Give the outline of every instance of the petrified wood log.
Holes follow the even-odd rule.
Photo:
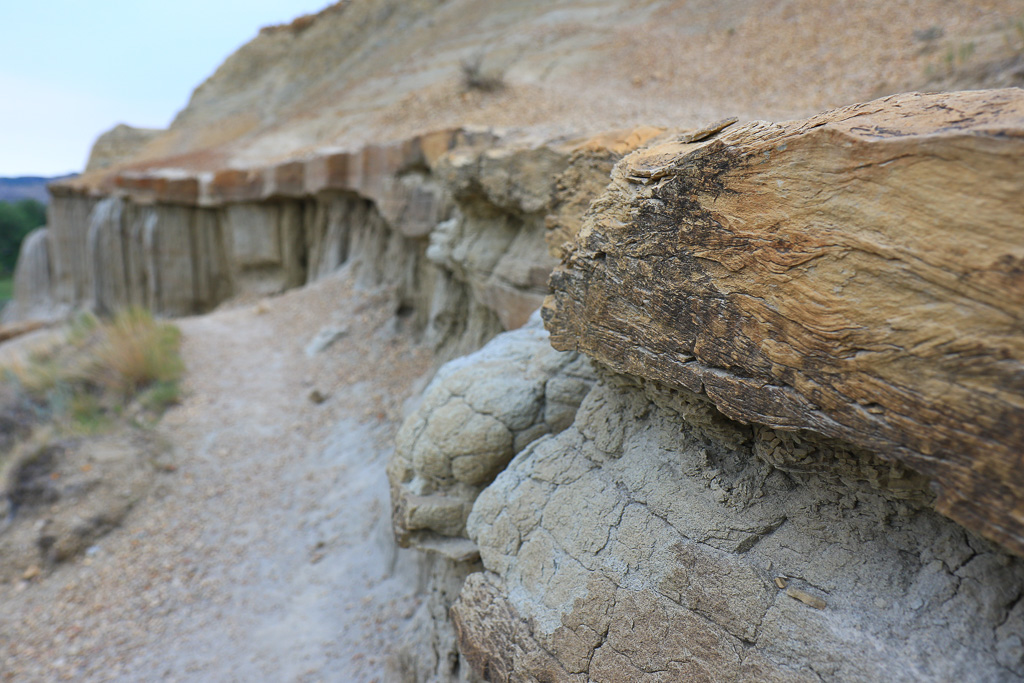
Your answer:
[[[1024,555],[1024,106],[1024,89],[927,95],[907,94],[831,111],[800,122],[737,124],[705,140],[668,142],[627,156],[615,169],[609,189],[594,204],[554,276],[544,315],[556,349],[578,349],[619,371],[706,393],[729,418],[787,429],[806,429],[849,441],[905,463],[933,479],[940,512]]]

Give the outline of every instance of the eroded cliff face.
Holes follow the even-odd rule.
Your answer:
[[[444,131],[393,145],[369,147],[357,153],[338,152],[254,170],[192,175],[179,171],[127,172],[110,177],[117,189],[106,195],[71,185],[55,186],[47,239],[49,270],[25,259],[19,277],[19,291],[31,291],[34,304],[13,308],[6,319],[17,320],[40,310],[66,311],[84,307],[103,313],[138,304],[163,315],[179,316],[206,311],[229,298],[274,294],[327,276],[349,263],[366,287],[385,287],[394,292],[396,310],[412,317],[414,325],[444,358],[474,350],[503,329],[519,328],[544,300],[549,275],[556,262],[544,240],[546,232],[566,219],[565,205],[586,203],[602,188],[613,161],[664,131],[648,127],[565,141],[549,141],[518,137],[504,143],[489,132]],[[558,183],[564,174],[572,175],[572,184]]]
[[[842,14],[819,2],[496,2],[349,2],[260,34],[202,85],[168,132],[107,138],[87,176],[55,187],[48,227],[25,242],[10,319],[139,304],[166,315],[184,315],[318,281],[349,265],[363,286],[388,290],[395,314],[447,361],[407,419],[388,467],[396,542],[419,553],[423,600],[404,637],[397,670],[409,681],[733,681],[1024,680],[1024,570],[1020,554],[1020,337],[1021,90],[879,100],[780,125],[720,116],[798,117],[916,82],[936,51],[977,35],[1013,36],[985,22],[1011,16],[1012,1],[967,7],[959,20],[908,38],[908,21],[929,25],[947,14],[941,0],[916,2],[913,17],[891,3],[871,2],[871,31],[849,32]],[[843,54],[855,55],[863,69],[850,77]],[[554,288],[544,312],[550,338],[534,312]]]
[[[399,544],[439,553],[457,561],[475,557],[476,546],[466,540],[466,521],[477,497],[518,453],[543,436],[561,432],[572,423],[576,410],[595,380],[588,361],[577,354],[556,352],[550,345],[537,314],[529,324],[512,333],[500,335],[481,350],[446,364],[426,389],[420,407],[411,415],[396,438],[396,454],[389,464],[389,478],[392,483],[393,522]]]
[[[559,238],[574,235],[552,280],[554,292],[543,312],[559,354],[535,349],[524,364],[520,347],[539,340],[531,327],[502,335],[482,351],[445,368],[403,430],[390,470],[396,535],[411,546],[483,568],[468,575],[450,614],[461,660],[485,681],[1024,680],[1024,568],[1014,534],[1016,498],[980,493],[1014,486],[1014,476],[984,479],[1009,466],[999,443],[1018,443],[1013,419],[991,432],[987,448],[919,451],[917,425],[932,425],[921,437],[955,431],[968,440],[990,422],[987,413],[967,425],[957,411],[984,410],[984,400],[962,401],[939,417],[917,414],[917,404],[882,388],[870,397],[872,420],[887,420],[889,428],[845,425],[842,411],[858,401],[831,401],[815,382],[840,392],[870,375],[941,405],[961,392],[979,391],[992,400],[1018,375],[1017,335],[999,326],[1008,310],[1021,311],[1001,264],[1020,249],[1013,229],[1023,177],[1015,144],[1024,92],[1014,90],[895,98],[830,112],[805,122],[717,127],[670,136],[622,160],[582,220],[549,226]],[[973,461],[972,504],[989,520],[968,530],[942,496],[948,496],[944,457]],[[995,160],[957,171],[957,186],[926,207],[945,232],[928,231],[927,250],[914,242],[922,205],[906,203],[972,155]],[[511,424],[533,430],[549,390],[558,390],[569,367],[574,384],[571,424],[521,439]],[[911,341],[943,324],[950,335],[973,335],[975,349],[996,343],[1001,352],[979,354],[970,365],[949,358],[960,347]],[[845,352],[847,342],[886,338],[885,363]],[[941,285],[941,269],[963,269],[974,286],[951,293]],[[972,256],[941,258],[959,237],[987,247]],[[993,294],[981,283],[1001,283],[999,305],[983,305]],[[942,396],[927,393],[936,373],[947,381]],[[529,396],[529,419],[517,420],[520,395]],[[834,273],[843,274],[842,286],[820,285]],[[863,292],[874,286],[887,288],[881,300]],[[964,314],[982,321],[965,329],[958,324]],[[919,369],[899,376],[892,373],[907,363]],[[1005,396],[1004,416],[1016,399]]]
[[[405,2],[366,0],[340,3],[284,26],[270,27],[233,55],[200,87],[166,132],[118,127],[98,139],[85,175],[55,187],[50,222],[51,296],[58,310],[84,305],[107,308],[140,301],[170,315],[206,310],[229,296],[271,292],[313,280],[353,256],[368,262],[388,252],[387,269],[369,279],[409,283],[398,271],[419,273],[416,286],[404,286],[403,299],[432,297],[437,305],[450,300],[453,315],[433,315],[423,302],[415,306],[421,328],[437,327],[435,337],[467,336],[466,350],[477,347],[497,331],[521,325],[545,292],[545,271],[553,264],[535,238],[550,215],[569,229],[547,232],[554,255],[603,181],[612,161],[651,136],[649,128],[625,146],[610,144],[578,165],[566,164],[567,144],[603,130],[632,129],[641,121],[660,127],[693,127],[727,114],[777,118],[800,115],[919,83],[943,47],[978,43],[976,60],[1001,64],[998,46],[1015,50],[1016,3],[1002,0],[964,8],[952,22],[938,0],[924,0],[897,11],[889,3],[871,2],[872,30],[849,32],[842,14],[810,1],[777,6],[749,0],[698,6],[679,0],[563,2],[554,10],[547,3],[519,0],[486,6],[461,0]],[[346,240],[365,211],[368,224],[381,219],[387,230],[364,259],[360,252],[367,235]],[[562,173],[563,199],[552,199],[550,181]],[[905,35],[910,24],[939,21],[927,31]],[[845,73],[846,55],[857,55],[858,74]],[[93,215],[98,201],[113,197],[123,200],[119,208],[105,204]],[[34,298],[44,297],[45,283],[31,280]],[[835,33],[845,38],[822,45],[820,37]],[[437,235],[424,261],[428,232]],[[820,56],[812,69],[805,60],[811,52]],[[909,50],[906,41],[927,43]]]
[[[398,538],[430,554],[435,581],[461,573],[468,577],[451,609],[452,626],[445,623],[453,589],[432,591],[423,612],[432,614],[409,633],[409,652],[446,652],[454,681],[469,669],[489,681],[788,680],[1014,680],[1024,677],[1024,613],[1018,601],[1024,590],[1024,566],[1020,559],[936,513],[926,477],[860,449],[806,432],[793,433],[738,423],[723,416],[706,396],[598,368],[596,383],[584,357],[539,346],[524,364],[522,349],[547,341],[534,326],[499,336],[481,352],[448,364],[405,426],[389,470]],[[523,412],[522,425],[546,413],[544,392],[559,392],[567,380],[570,386],[559,413],[573,421],[566,429],[540,422],[541,435],[518,448],[506,425]],[[464,428],[437,430],[456,412]],[[461,468],[475,473],[472,484],[460,480]],[[513,460],[492,480],[494,470],[513,453]],[[446,680],[436,671],[417,680]],[[454,627],[458,640],[445,640]]]
[[[573,250],[555,276],[547,315],[556,348],[581,350],[619,370],[706,394],[728,416],[787,430],[806,429],[855,443],[934,478],[941,512],[1018,553],[1024,553],[1024,482],[1017,464],[1024,431],[1020,378],[1024,367],[1024,341],[1019,334],[1024,295],[1017,266],[1021,261],[1024,91],[1011,89],[948,94],[903,95],[832,111],[801,122],[737,125],[710,139],[657,145],[627,158],[616,170],[614,182],[585,221]]]

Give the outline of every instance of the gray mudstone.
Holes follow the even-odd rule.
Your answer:
[[[1024,562],[933,511],[927,482],[904,469],[836,442],[729,422],[702,397],[609,373],[585,398],[570,429],[528,445],[477,499],[467,522],[468,536],[478,544],[485,571],[469,576],[452,612],[462,654],[477,673],[487,672],[489,680],[632,681],[1007,681],[1024,679]]]
[[[474,548],[465,536],[465,521],[476,498],[515,455],[534,442],[569,426],[578,406],[593,384],[593,374],[588,360],[575,354],[552,350],[537,314],[525,327],[500,335],[478,351],[444,365],[424,393],[423,401],[401,428],[388,472],[392,490],[393,522],[400,544],[441,552],[455,559],[473,556]]]

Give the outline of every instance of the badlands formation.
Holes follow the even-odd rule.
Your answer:
[[[419,567],[419,606],[393,641],[385,681],[1024,681],[1024,364],[1024,60],[1024,16],[1016,1],[779,2],[354,0],[261,32],[205,82],[166,132],[118,128],[100,138],[85,174],[53,186],[48,227],[25,241],[6,322],[56,318],[85,307],[105,314],[136,303],[168,316],[194,315],[318,284],[343,267],[361,288],[384,293],[398,333],[431,352],[437,374],[409,404],[387,464],[393,537]]]

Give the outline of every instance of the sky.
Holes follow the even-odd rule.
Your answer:
[[[0,176],[56,175],[83,170],[92,143],[99,134],[120,123],[149,128],[165,128],[184,106],[192,93],[236,49],[256,36],[262,26],[287,22],[300,15],[315,12],[330,4],[330,0],[103,0],[0,0]]]

